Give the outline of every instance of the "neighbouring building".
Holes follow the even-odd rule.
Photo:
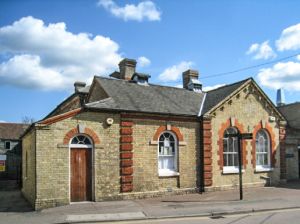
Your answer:
[[[286,120],[271,101],[252,78],[247,79],[206,92],[202,91],[202,87],[197,70],[188,70],[183,73],[183,88],[171,87],[149,84],[149,75],[135,72],[136,60],[124,59],[119,63],[120,71],[112,73],[109,78],[95,76],[90,87],[76,81],[74,93],[42,120],[33,124],[23,136],[23,194],[36,209],[68,204],[79,201],[96,201],[152,197],[157,195],[220,190],[233,188],[238,185],[238,141],[236,137],[227,137],[226,134],[253,133],[252,139],[242,141],[242,159],[244,187],[261,186],[268,184],[275,185],[286,179],[285,152],[285,130]]]
[[[8,179],[13,180],[21,179],[21,160],[22,152],[21,148],[22,146],[20,137],[28,126],[23,124],[17,123],[0,123],[0,180]]]
[[[283,114],[286,119],[288,124],[286,130],[286,155],[287,175],[287,179],[289,180],[293,180],[300,179],[300,152],[299,154],[300,146],[300,102],[298,102],[290,104],[284,104],[284,102],[279,102],[278,108],[281,113]]]

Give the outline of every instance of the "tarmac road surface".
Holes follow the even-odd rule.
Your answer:
[[[158,224],[300,224],[300,209],[288,209],[286,210],[281,210],[264,212],[260,212],[245,214],[240,214],[223,216],[207,217],[192,217],[157,219],[148,220],[130,221],[112,222],[116,224]],[[100,222],[97,224],[106,224],[111,222]]]

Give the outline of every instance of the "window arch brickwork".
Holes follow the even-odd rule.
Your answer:
[[[172,131],[176,136],[179,142],[180,141],[184,141],[183,136],[180,131],[178,127],[173,126],[172,125],[170,130],[168,130],[168,131]],[[165,131],[167,131],[166,125],[162,126],[160,126],[156,131],[153,137],[153,141],[158,141],[159,136]]]
[[[92,129],[85,127],[83,133],[81,133],[81,134],[85,134],[89,136],[93,141],[94,144],[99,144],[100,142],[100,140],[98,136]],[[78,128],[76,127],[72,129],[67,132],[63,140],[63,144],[69,144],[70,141],[75,135],[80,134],[78,130]]]

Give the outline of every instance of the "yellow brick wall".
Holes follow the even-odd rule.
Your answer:
[[[111,198],[119,193],[119,115],[106,113],[85,112],[75,116],[48,126],[37,128],[37,151],[36,155],[37,161],[37,192],[36,209],[66,204],[70,203],[70,161],[69,146],[63,144],[63,140],[67,132],[77,127],[78,124],[85,125],[85,127],[92,129],[98,136],[100,140],[100,144],[96,144],[93,153],[94,162],[93,173],[93,189],[94,200],[97,201],[107,198]],[[115,123],[108,127],[105,122],[108,117],[114,118]]]
[[[35,166],[36,162],[35,157],[36,150],[35,145],[35,130],[32,130],[23,137],[22,142],[22,192],[24,196],[30,203],[33,207],[34,207],[36,195],[36,171]],[[26,156],[27,154],[27,158],[26,160]]]
[[[266,183],[266,177],[271,179],[271,184],[275,184],[279,182],[280,174],[279,130],[276,122],[269,122],[269,117],[270,116],[276,116],[271,114],[271,109],[266,109],[266,103],[260,98],[258,93],[250,93],[246,90],[239,93],[239,97],[235,96],[221,107],[213,113],[212,124],[212,151],[213,173],[213,184],[212,188],[220,189],[230,187],[238,186],[238,174],[223,174],[218,164],[219,157],[218,153],[219,147],[218,143],[219,137],[218,133],[222,124],[226,122],[229,118],[237,119],[239,123],[241,123],[246,131],[253,132],[255,126],[261,122],[268,122],[271,126],[275,135],[276,163],[273,172],[256,173],[251,163],[252,156],[251,152],[252,148],[251,140],[246,140],[246,149],[247,153],[246,157],[248,162],[243,175],[243,181],[245,186],[258,185],[262,185]]]
[[[133,167],[134,171],[133,178],[133,191],[136,192],[159,191],[157,190],[184,188],[196,188],[197,176],[196,168],[197,166],[196,162],[197,162],[196,154],[199,149],[199,124],[196,122],[185,122],[157,120],[152,120],[132,119],[134,123],[133,128]],[[167,123],[178,128],[182,134],[186,145],[179,145],[178,152],[179,163],[178,166],[180,175],[177,177],[159,177],[158,172],[158,144],[150,144],[157,129],[161,126],[166,126]]]

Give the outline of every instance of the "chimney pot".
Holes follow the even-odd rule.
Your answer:
[[[135,74],[136,67],[137,61],[133,59],[124,58],[119,64],[120,74],[120,79],[129,80],[131,80],[133,75]]]
[[[86,83],[84,82],[76,81],[74,84],[76,94],[78,92],[79,92],[80,89],[85,87],[86,85]]]

